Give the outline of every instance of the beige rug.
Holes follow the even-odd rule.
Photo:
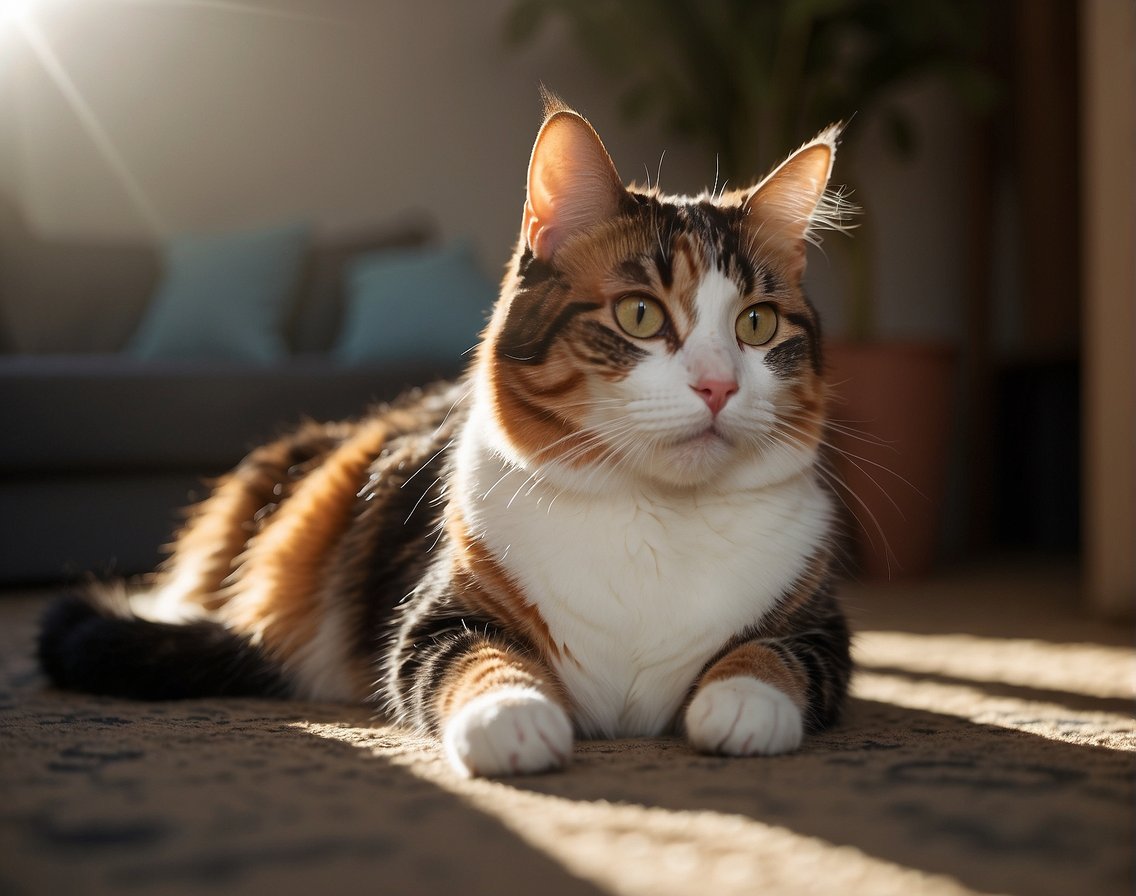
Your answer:
[[[797,754],[775,759],[727,760],[694,755],[678,740],[583,743],[566,773],[502,782],[460,780],[447,769],[433,745],[376,725],[356,708],[240,700],[145,705],[48,691],[30,658],[30,643],[42,597],[10,597],[0,605],[0,893],[291,893],[500,894],[522,893],[707,894],[1130,894],[1133,882],[1133,662],[1128,627],[1091,623],[1078,615],[1074,577],[1066,569],[1000,569],[965,573],[923,584],[849,588],[846,599],[857,625],[859,672],[847,721]]]

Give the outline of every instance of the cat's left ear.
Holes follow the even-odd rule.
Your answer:
[[[807,237],[816,226],[833,226],[833,211],[825,193],[834,161],[837,141],[842,125],[832,125],[792,154],[754,188],[744,205],[746,212],[746,226],[752,237],[751,244],[765,252],[774,252],[785,260],[791,276],[800,276],[804,273]]]
[[[522,229],[526,243],[536,257],[548,261],[568,237],[617,215],[624,189],[613,164],[597,133],[583,117],[565,108],[559,108],[548,115],[535,142],[528,170],[527,192]]]

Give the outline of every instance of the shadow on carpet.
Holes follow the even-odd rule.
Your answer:
[[[10,599],[0,605],[3,659],[0,705],[3,804],[0,808],[0,892],[9,893],[326,892],[361,886],[390,893],[871,893],[1131,893],[1134,726],[1131,719],[1131,653],[1115,630],[1092,642],[888,627],[889,614],[870,613],[857,649],[861,668],[845,723],[792,756],[728,761],[694,754],[677,738],[583,743],[564,773],[504,782],[463,780],[451,772],[432,743],[373,723],[359,708],[246,700],[144,704],[59,693],[46,687],[29,654],[40,599]]]

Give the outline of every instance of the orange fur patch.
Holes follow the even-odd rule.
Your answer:
[[[750,676],[771,685],[787,695],[803,711],[807,704],[807,678],[804,668],[797,663],[791,667],[769,648],[754,642],[747,642],[728,653],[707,670],[698,683],[699,689],[710,683],[736,677]]]
[[[560,705],[567,713],[568,707],[561,685],[538,663],[531,659],[486,643],[459,658],[448,671],[434,698],[434,704],[438,718],[446,720],[472,700],[500,688],[518,686],[533,688]]]
[[[516,446],[530,456],[545,461],[573,455],[580,450],[580,415],[576,408],[586,400],[582,376],[577,378],[574,371],[568,377],[574,381],[568,389],[558,389],[566,380],[554,381],[545,369],[551,365],[543,365],[539,368],[516,371],[496,389],[495,411],[498,424]]]
[[[288,497],[302,475],[293,469],[297,446],[307,446],[302,453],[312,465],[352,431],[353,424],[338,423],[306,428],[297,438],[282,439],[254,450],[235,470],[218,481],[209,497],[191,510],[186,523],[170,547],[171,557],[160,569],[155,584],[158,588],[174,590],[179,601],[213,612],[221,609],[229,598],[224,588],[238,568],[238,559],[243,553],[251,536],[269,521],[275,508]]]
[[[387,439],[393,424],[389,418],[371,419],[360,424],[358,429],[301,482],[289,499],[287,512],[269,523],[264,530],[251,539],[231,585],[223,618],[234,630],[250,636],[276,658],[286,663],[315,636],[321,621],[335,609],[335,595],[326,592],[327,564],[337,543],[354,519],[358,506],[357,493],[369,467]],[[365,695],[369,683],[361,685]]]

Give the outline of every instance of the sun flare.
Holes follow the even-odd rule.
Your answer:
[[[113,136],[70,73],[63,59],[56,53],[49,35],[48,20],[65,7],[101,5],[110,8],[140,7],[191,8],[203,14],[249,16],[271,20],[328,26],[343,25],[340,19],[274,6],[263,6],[239,0],[100,0],[64,0],[0,0],[0,39],[11,35],[25,46],[36,63],[55,86],[85,131],[94,149],[98,153],[149,230],[157,237],[167,232],[167,224],[129,164]],[[13,47],[6,48],[0,42],[0,52]]]
[[[0,0],[0,25],[7,25],[8,23],[18,21],[27,17],[36,0]]]

